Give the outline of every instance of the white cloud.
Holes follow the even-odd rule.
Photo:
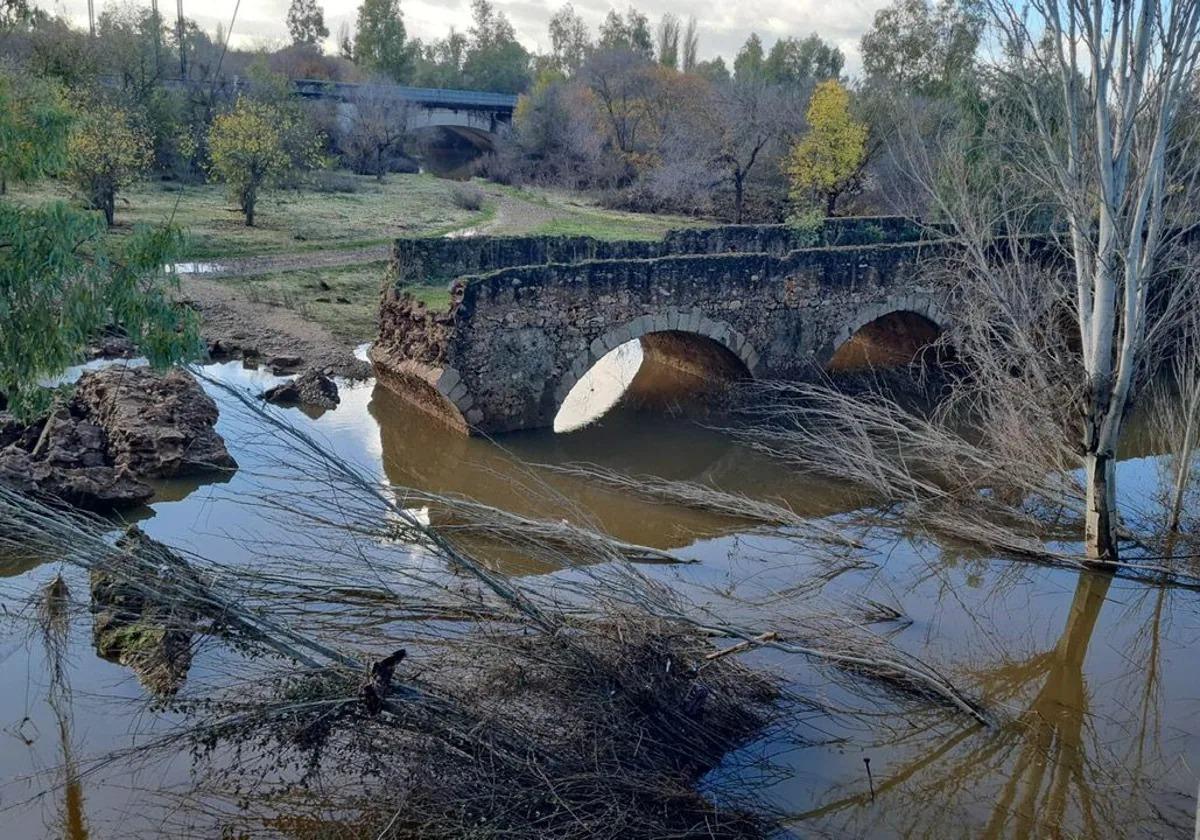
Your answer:
[[[878,10],[889,0],[761,0],[726,2],[697,13],[695,4],[679,0],[647,0],[634,4],[655,23],[664,12],[672,12],[684,19],[692,13],[698,17],[701,59],[722,55],[730,62],[751,31],[757,31],[768,46],[778,37],[817,34],[839,47],[847,55],[847,72],[854,75],[859,69],[858,41]],[[400,0],[409,35],[427,40],[443,37],[451,26],[465,32],[470,26],[470,0]],[[240,46],[287,38],[285,19],[289,0],[242,0],[234,30],[233,43]],[[548,46],[547,19],[562,5],[561,0],[494,0],[495,6],[509,16],[522,43],[532,50],[545,50]],[[220,22],[227,28],[237,0],[183,0],[185,14],[211,33]],[[343,22],[353,26],[358,0],[324,0],[326,24],[334,36]],[[601,0],[575,0],[573,6],[595,32],[611,7],[623,12],[627,4],[616,6]],[[82,25],[86,25],[87,0],[42,0],[37,6],[65,15]],[[166,17],[175,14],[172,0],[158,0]],[[105,6],[104,0],[96,0],[97,14]]]

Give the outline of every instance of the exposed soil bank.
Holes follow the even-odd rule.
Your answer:
[[[83,374],[70,400],[47,417],[27,425],[0,411],[0,479],[23,490],[48,494],[88,510],[107,511],[144,504],[154,494],[146,479],[178,478],[238,467],[214,428],[219,413],[215,403],[188,372],[176,369],[163,373],[149,369],[119,366]]]
[[[282,375],[312,368],[326,375],[362,379],[371,376],[370,366],[355,357],[353,344],[339,339],[323,326],[307,319],[292,309],[253,302],[244,294],[223,284],[198,277],[188,277],[181,281],[180,300],[200,313],[202,332],[213,360],[242,359],[252,364],[261,364]]]

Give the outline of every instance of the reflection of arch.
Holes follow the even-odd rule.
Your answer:
[[[842,365],[838,357],[845,355],[852,342],[861,336],[861,332],[873,326],[882,327],[884,332],[893,331],[898,332],[897,338],[907,345],[912,342],[922,345],[930,343],[947,325],[948,317],[937,301],[923,295],[902,295],[890,297],[883,301],[863,306],[848,318],[821,355],[823,366],[828,369],[844,369],[855,365]],[[915,350],[920,348],[914,344],[904,349]],[[915,353],[908,353],[909,360]]]
[[[619,346],[652,333],[677,333],[698,335],[711,340],[735,356],[745,367],[747,373],[754,375],[759,366],[760,356],[745,336],[725,323],[710,318],[697,311],[687,312],[671,310],[655,315],[644,315],[608,331],[591,342],[590,346],[574,360],[560,381],[554,395],[554,411],[557,412],[576,383],[607,353]]]

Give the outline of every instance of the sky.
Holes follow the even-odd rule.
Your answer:
[[[856,76],[861,66],[857,43],[878,10],[890,0],[734,0],[702,6],[686,0],[640,0],[634,5],[655,24],[663,13],[672,12],[684,20],[693,13],[698,18],[700,58],[706,59],[723,54],[728,64],[751,32],[756,30],[768,48],[778,37],[816,34],[839,47],[847,57],[845,73]],[[464,32],[470,27],[470,0],[399,0],[409,36],[429,40],[444,37],[451,26]],[[239,47],[285,42],[287,35],[285,16],[290,0],[242,0],[230,42]],[[563,0],[493,0],[495,6],[509,17],[521,42],[529,49],[541,52],[548,49],[547,20],[563,4]],[[227,28],[237,0],[183,0],[185,14],[211,34],[221,21]],[[334,36],[343,22],[353,28],[358,0],[323,0],[326,24]],[[611,7],[623,12],[626,7],[599,0],[574,0],[572,4],[594,33]],[[35,0],[35,5],[86,25],[88,0]],[[158,0],[165,17],[174,15],[174,0]],[[94,0],[97,16],[111,0]],[[151,0],[124,0],[137,3]]]

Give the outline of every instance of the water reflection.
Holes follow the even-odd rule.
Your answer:
[[[789,777],[771,792],[797,834],[845,837],[1131,837],[1187,834],[1194,808],[1195,764],[1200,757],[1199,681],[1192,663],[1200,629],[1194,595],[1109,578],[997,561],[913,534],[871,534],[872,566],[848,573],[826,588],[832,601],[869,597],[899,607],[909,623],[892,630],[895,644],[939,665],[999,712],[1000,726],[987,731],[937,710],[902,718],[887,697],[871,698],[862,719],[818,721],[836,744],[775,755]],[[313,418],[290,408],[287,417],[384,480],[433,492],[464,495],[522,515],[564,518],[604,530],[627,542],[682,550],[697,566],[648,569],[703,599],[732,580],[752,577],[765,592],[784,593],[813,574],[821,559],[802,555],[782,536],[750,530],[746,522],[680,506],[652,504],[540,466],[587,461],[625,472],[700,483],[786,504],[798,512],[818,518],[851,509],[860,502],[854,493],[825,481],[808,479],[732,443],[682,411],[684,390],[657,405],[635,398],[635,380],[671,375],[640,364],[621,397],[596,421],[565,435],[534,431],[491,441],[454,434],[381,387],[343,384],[340,408]],[[0,679],[47,701],[32,711],[21,690],[0,694],[0,723],[9,733],[27,712],[55,740],[0,755],[0,777],[10,781],[35,767],[59,766],[52,834],[77,838],[96,831],[97,815],[129,811],[127,780],[116,776],[116,791],[103,789],[90,776],[86,807],[75,755],[85,737],[90,754],[128,742],[110,707],[95,700],[106,690],[141,701],[140,689],[124,670],[73,650],[73,683],[87,688],[72,697],[50,647],[0,660]],[[151,535],[230,563],[263,561],[238,540],[266,544],[281,537],[245,499],[258,488],[287,491],[286,476],[263,450],[270,444],[227,394],[209,389],[222,407],[218,429],[243,468],[223,483],[202,487],[164,482],[145,527]],[[841,705],[864,704],[807,664],[762,657],[802,693]],[[258,391],[278,378],[230,363],[208,368],[210,375]],[[1154,457],[1122,462],[1123,487],[1148,488],[1158,464]],[[50,574],[25,557],[2,570],[34,585]],[[39,836],[39,819],[4,813],[11,836]],[[513,571],[548,572],[510,555],[502,559]],[[1134,435],[1128,455],[1156,451]],[[872,758],[874,797],[864,775],[862,758]],[[746,748],[775,753],[783,745],[767,743]],[[662,381],[647,392],[671,393]]]
[[[985,838],[1162,836],[1163,831],[1188,831],[1196,776],[1190,771],[1171,779],[1171,767],[1182,771],[1184,756],[1195,749],[1195,736],[1189,729],[1176,749],[1167,751],[1159,728],[1163,713],[1164,606],[1171,595],[1164,589],[1152,593],[1150,605],[1113,602],[1113,579],[1101,573],[1078,574],[1069,602],[1050,600],[1065,607],[1060,632],[1051,645],[1014,657],[1023,632],[1010,621],[1038,622],[1052,605],[1028,602],[1020,614],[1001,606],[997,611],[1011,618],[1008,625],[986,618],[979,637],[993,648],[984,654],[968,630],[947,646],[978,660],[963,670],[988,704],[1005,715],[995,732],[934,719],[913,722],[896,738],[863,745],[875,772],[874,796],[854,779],[854,793],[838,795],[836,782],[816,806],[795,816],[795,824],[855,837],[943,837],[968,835]],[[1189,690],[1194,674],[1172,674],[1175,715],[1196,707]],[[964,592],[968,611],[1012,594],[986,589],[977,596]],[[962,632],[941,610],[935,610],[942,632]],[[1123,586],[1118,602],[1140,590]],[[1171,647],[1187,656],[1187,645],[1177,641]]]

